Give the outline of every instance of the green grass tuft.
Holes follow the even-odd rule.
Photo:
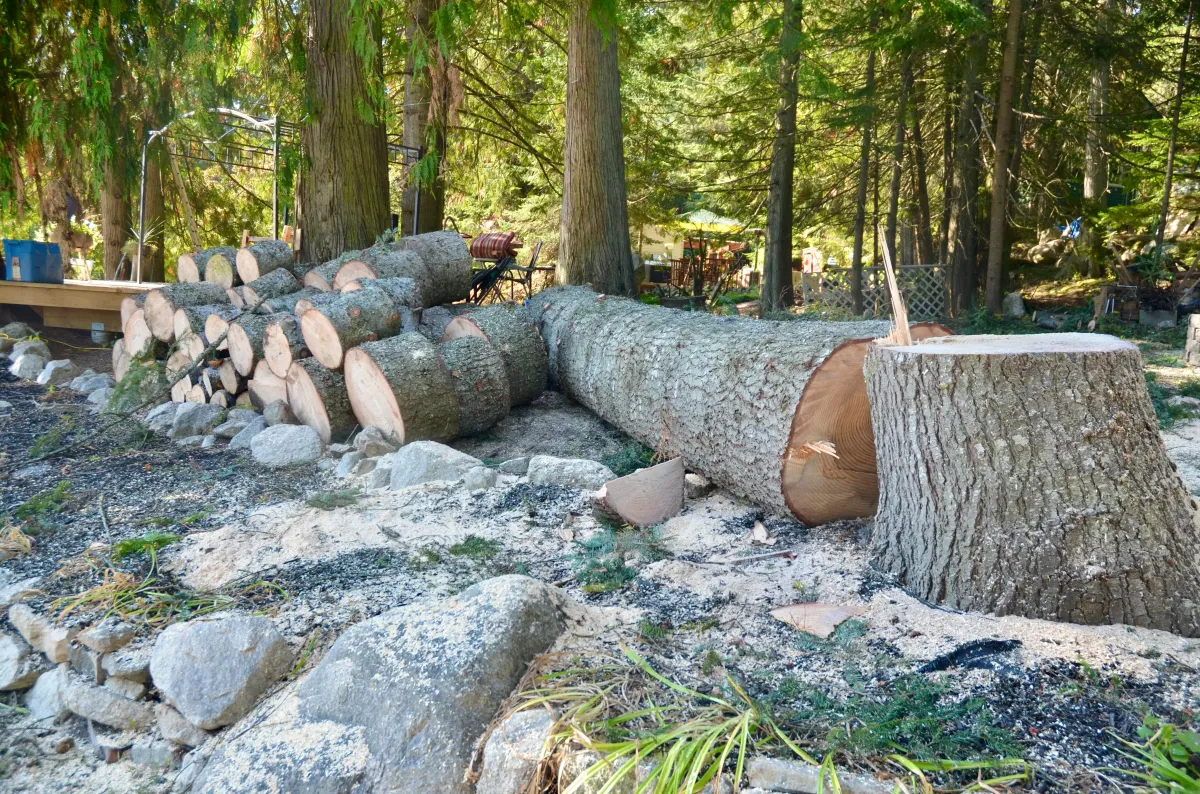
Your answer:
[[[619,477],[628,475],[639,469],[654,465],[654,451],[637,442],[631,442],[617,452],[604,457],[602,461],[615,475]]]
[[[502,548],[499,542],[482,538],[475,535],[468,535],[463,541],[448,547],[451,555],[479,560],[487,560],[495,558]]]
[[[153,560],[156,556],[158,550],[179,540],[179,536],[173,534],[160,532],[150,532],[139,537],[124,539],[113,545],[111,555],[112,560],[117,562],[134,555],[147,555]]]
[[[636,570],[625,562],[632,557],[637,557],[646,562],[669,558],[670,554],[661,547],[659,528],[617,528],[606,524],[600,531],[585,540],[577,541],[579,552],[570,558],[575,566],[575,575],[586,593],[602,593],[617,590],[637,577]]]
[[[354,504],[358,501],[361,491],[357,488],[350,488],[317,493],[310,496],[306,501],[307,506],[328,511]]]

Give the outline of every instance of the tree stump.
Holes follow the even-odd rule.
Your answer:
[[[454,382],[432,343],[421,334],[405,333],[386,339],[366,343],[347,351],[343,366],[349,399],[361,425],[376,425],[402,444],[420,440],[446,441],[458,435],[459,411]]]
[[[294,362],[290,367],[286,380],[286,390],[289,407],[297,419],[315,430],[325,444],[346,438],[356,425],[342,372],[331,371],[312,359],[303,359]]]
[[[950,337],[907,346],[875,346],[867,357],[866,372],[877,451],[881,493],[873,541],[877,564],[916,596],[966,610],[1089,624],[1124,623],[1200,637],[1200,554],[1192,502],[1165,451],[1145,385],[1140,354],[1136,346],[1110,336],[1087,334]]]
[[[290,244],[280,240],[267,240],[239,249],[236,254],[236,268],[242,282],[247,284],[278,268],[291,266],[295,258]]]
[[[301,329],[306,346],[320,363],[331,369],[341,369],[344,352],[360,343],[397,335],[401,326],[401,316],[391,299],[382,291],[364,289],[343,294],[335,301],[324,306],[306,311],[301,317]]]
[[[500,304],[473,309],[445,325],[440,341],[445,341],[467,335],[479,336],[488,340],[503,359],[510,386],[510,398],[513,406],[528,404],[541,395],[546,386],[548,364],[545,344],[535,322],[522,307],[510,304]]]

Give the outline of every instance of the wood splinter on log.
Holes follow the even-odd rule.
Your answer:
[[[895,575],[909,593],[963,610],[1090,624],[1123,623],[1200,637],[1200,546],[1196,544],[1195,506],[1166,453],[1145,384],[1140,353],[1135,345],[1106,335],[1066,334],[948,337],[911,345],[875,345],[866,358],[867,385],[878,453],[881,496],[872,539],[877,566]]]
[[[286,393],[289,407],[297,419],[314,429],[325,444],[335,440],[339,441],[347,437],[357,424],[348,397],[344,378],[340,372],[329,370],[312,359],[304,359],[293,362],[286,379]]]
[[[313,356],[323,365],[331,369],[341,369],[344,352],[358,344],[397,335],[401,326],[401,314],[391,299],[381,290],[363,290],[343,294],[335,301],[321,308],[310,309],[301,316],[301,329],[304,341]]]
[[[276,269],[290,267],[295,259],[291,246],[281,240],[267,240],[239,249],[236,255],[236,266],[239,277],[244,284],[248,284]]]
[[[630,474],[605,483],[594,496],[593,503],[596,510],[609,517],[637,527],[656,525],[682,512],[684,500],[684,479],[685,473],[681,457],[639,470]]]
[[[869,343],[889,332],[887,321],[806,323],[729,318],[651,306],[623,298],[602,297],[584,287],[558,287],[539,293],[530,306],[548,347],[550,379],[580,403],[661,454],[683,458],[685,466],[725,488],[770,509],[790,512],[807,525],[874,515],[878,495],[875,449],[862,365]],[[951,332],[938,325],[915,325],[913,337],[945,335]],[[830,444],[837,454],[814,454],[812,444]]]

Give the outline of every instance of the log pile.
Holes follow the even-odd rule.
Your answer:
[[[374,423],[404,442],[425,439],[445,440],[486,430],[506,415],[512,405],[532,401],[545,385],[547,366],[545,346],[534,322],[517,306],[439,307],[432,300],[463,301],[469,296],[471,258],[460,235],[438,232],[347,253],[333,262],[311,268],[292,263],[292,250],[279,241],[260,242],[242,249],[209,249],[180,259],[189,281],[165,286],[122,305],[126,336],[114,350],[114,370],[123,375],[134,358],[164,358],[173,400],[262,407],[281,399],[327,443],[347,437],[357,427]],[[433,316],[456,320],[420,324],[425,309]],[[236,263],[229,278],[221,275],[222,260]]]

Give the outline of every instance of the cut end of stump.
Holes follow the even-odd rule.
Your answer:
[[[891,345],[886,347],[887,352],[908,353],[924,355],[952,355],[993,356],[1102,353],[1137,350],[1135,344],[1110,335],[1089,333],[1052,333],[1046,334],[990,335],[967,335],[930,338],[918,343],[903,346]]]

